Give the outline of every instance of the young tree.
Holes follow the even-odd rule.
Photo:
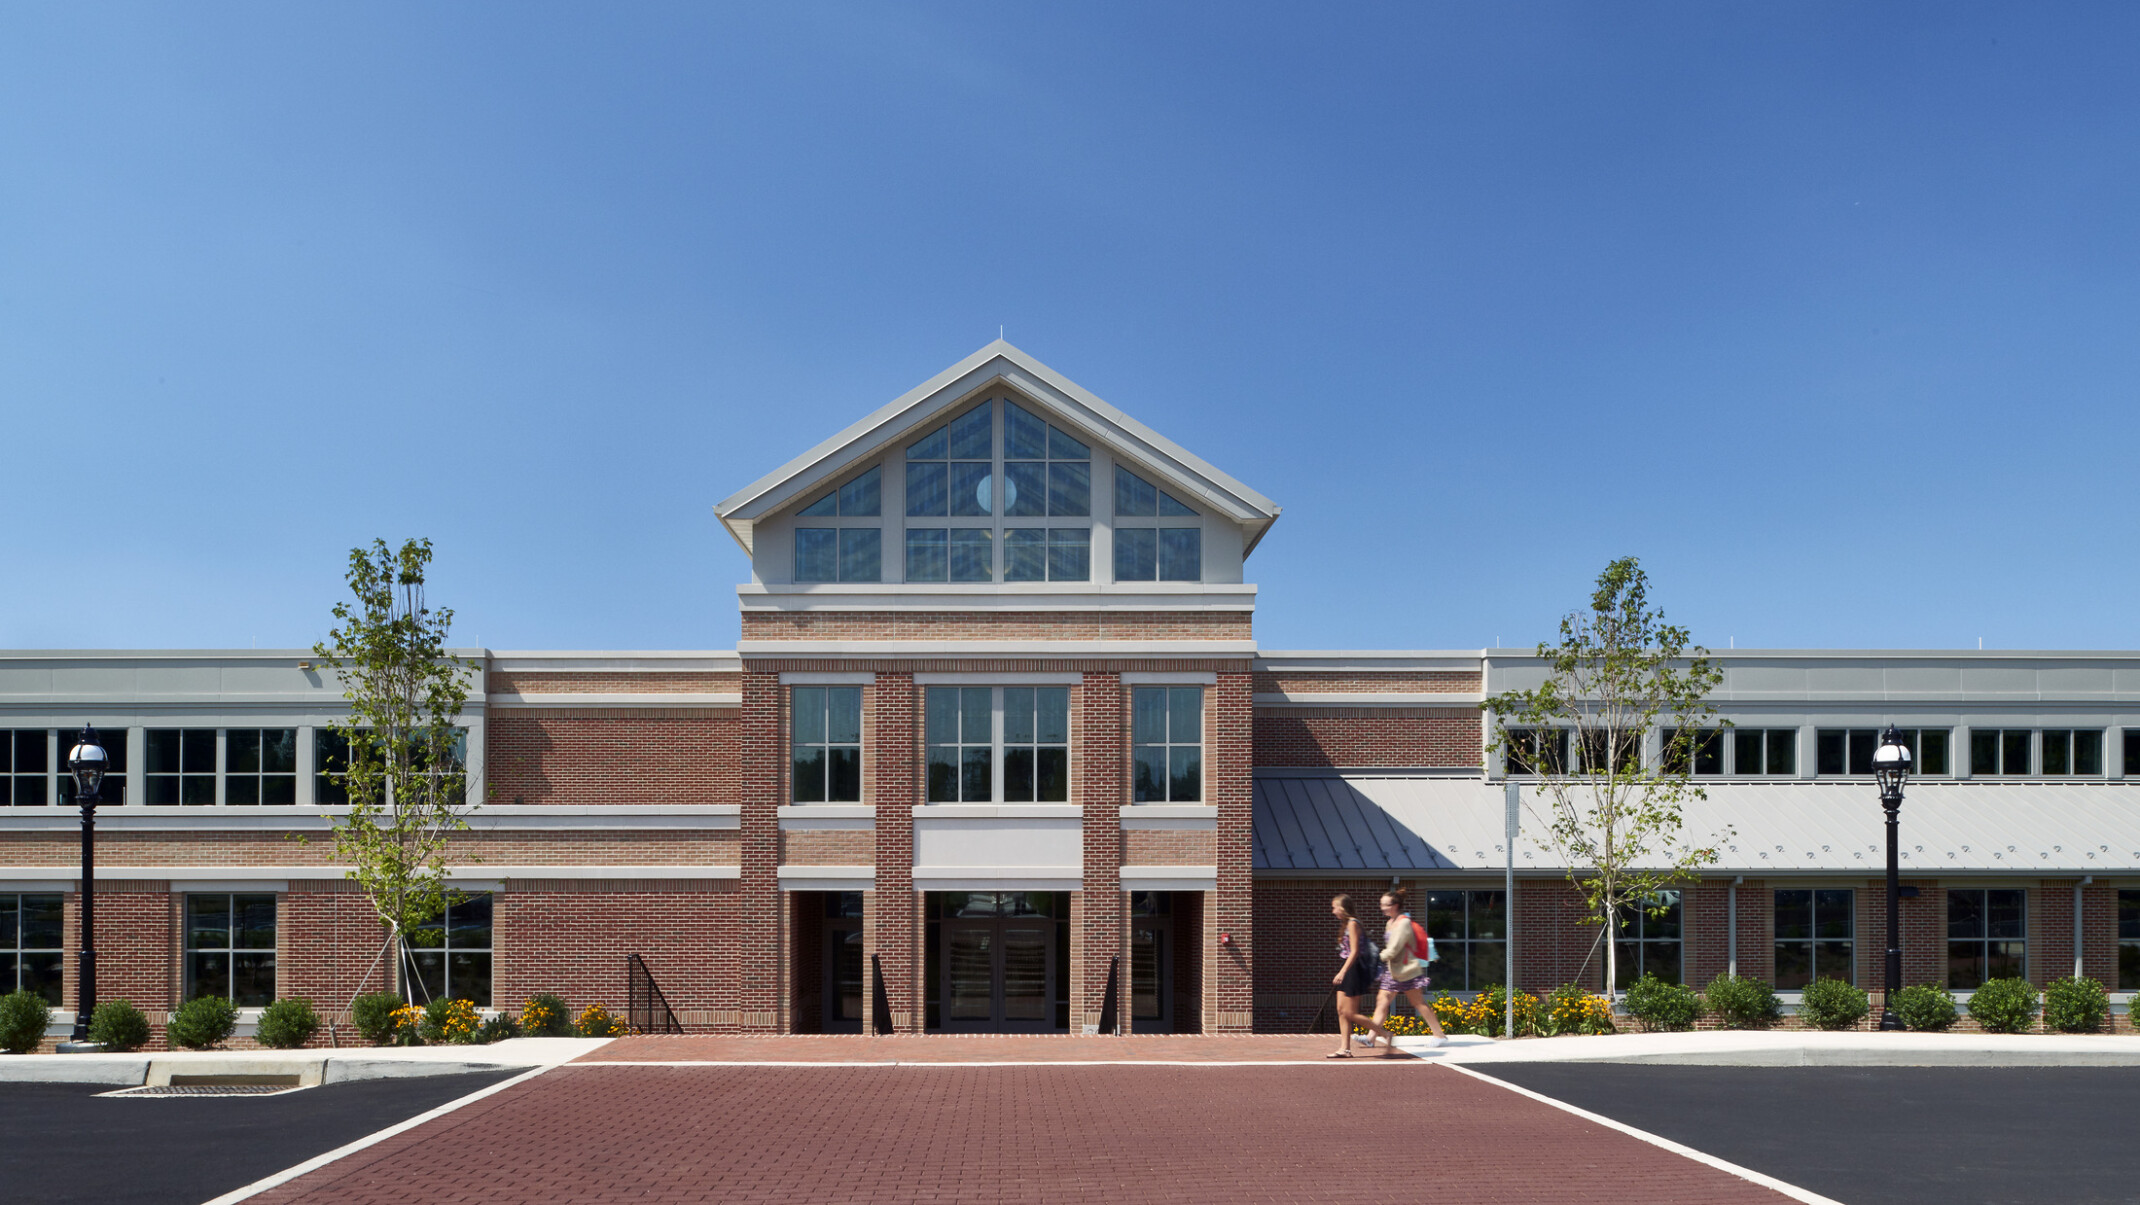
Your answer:
[[[350,715],[330,729],[342,754],[319,768],[339,781],[349,810],[334,828],[334,850],[386,929],[386,950],[401,948],[406,961],[405,937],[442,914],[449,900],[446,855],[455,833],[467,830],[463,733],[456,722],[471,690],[475,669],[449,654],[444,644],[454,612],[425,604],[425,573],[433,554],[429,540],[408,540],[396,551],[379,539],[370,547],[351,550],[346,577],[354,598],[334,605],[336,625],[313,651],[343,682]]]
[[[1608,993],[1617,989],[1617,932],[1633,909],[1661,913],[1660,890],[1695,877],[1697,867],[1713,863],[1729,829],[1698,846],[1682,837],[1682,805],[1707,795],[1689,779],[1704,728],[1715,729],[1715,709],[1706,699],[1723,676],[1704,648],[1689,646],[1689,635],[1647,604],[1647,578],[1635,557],[1614,560],[1599,576],[1587,611],[1572,612],[1561,620],[1557,645],[1539,644],[1536,654],[1546,663],[1547,679],[1535,688],[1504,691],[1482,704],[1493,726],[1489,750],[1504,752],[1512,772],[1533,774],[1532,813],[1588,907],[1587,923],[1602,926]],[[1656,761],[1644,757],[1648,733],[1662,727],[1668,732]]]

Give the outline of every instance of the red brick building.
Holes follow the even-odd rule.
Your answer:
[[[411,991],[458,994],[505,1009],[542,990],[618,1008],[636,954],[686,1029],[754,1032],[1127,1029],[1217,1032],[1305,1027],[1335,969],[1329,895],[1412,887],[1441,947],[1436,984],[1464,992],[1505,978],[1512,956],[1522,987],[1601,981],[1601,960],[1549,850],[1519,840],[1515,908],[1503,891],[1502,776],[1478,711],[1486,692],[1537,679],[1535,658],[1498,651],[1291,653],[1258,648],[1245,564],[1280,512],[1268,499],[1001,341],[840,432],[716,508],[752,562],[734,651],[465,652],[485,676],[464,717],[478,806],[454,878],[464,897],[412,960]],[[1902,724],[1923,752],[1906,814],[1909,978],[1959,983],[2009,971],[2044,980],[2081,969],[2122,992],[2140,983],[2140,738],[2140,669],[2133,654],[1731,653],[1718,703],[1735,726],[1698,765],[1710,799],[1689,809],[1689,829],[1726,835],[1719,862],[1621,935],[1623,962],[1698,984],[1731,967],[1792,987],[1830,973],[1876,988],[1884,945],[1879,812],[1862,764],[1867,731]],[[375,971],[381,933],[331,855],[336,783],[322,771],[341,689],[301,652],[22,652],[0,657],[0,991],[24,986],[71,1008],[78,904],[76,824],[61,763],[80,723],[94,722],[115,758],[99,816],[98,987],[160,1016],[190,994],[229,994],[249,1008],[291,994],[338,1005]]]

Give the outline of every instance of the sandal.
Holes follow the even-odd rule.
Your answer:
[[[1344,1052],[1328,1053],[1323,1057],[1326,1059],[1349,1059],[1355,1056],[1348,1050]]]

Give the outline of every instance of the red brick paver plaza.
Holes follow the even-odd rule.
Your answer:
[[[789,1062],[863,1064],[926,1062],[1289,1062],[1320,1059],[1335,1045],[1335,1035],[1157,1035],[1116,1037],[1007,1035],[900,1035],[865,1038],[853,1036],[651,1036],[618,1039],[581,1058],[579,1062]]]
[[[842,1066],[564,1065],[253,1198],[257,1202],[353,1203],[720,1202],[1348,1202],[1379,1199],[1685,1205],[1787,1201],[1783,1195],[1450,1069],[1407,1060],[1388,1064],[1061,1066]],[[915,1061],[949,1056],[943,1040],[766,1039],[767,1044],[881,1058],[879,1047],[912,1047]],[[647,1056],[647,1044],[669,1047],[675,1061],[757,1040],[683,1038],[614,1043],[594,1057]],[[1062,1049],[1147,1042],[1035,1039]],[[1411,1170],[1373,1168],[1400,1150]],[[971,1041],[1010,1049],[1025,1043],[991,1037]],[[1213,1057],[1211,1039],[1181,1039]]]

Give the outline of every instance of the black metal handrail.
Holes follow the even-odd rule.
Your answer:
[[[635,1034],[681,1034],[685,1031],[639,954],[627,954],[627,1025]]]

